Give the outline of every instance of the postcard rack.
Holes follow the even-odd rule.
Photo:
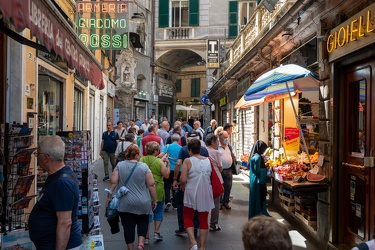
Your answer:
[[[93,173],[92,168],[91,141],[91,135],[90,131],[65,131],[57,133],[65,143],[65,164],[71,167],[73,171],[76,175],[80,182],[80,195],[78,216],[82,226],[82,234],[93,234],[93,231],[100,232],[99,223],[99,206],[100,208],[99,200],[97,176]]]
[[[6,123],[1,132],[1,145],[3,150],[2,171],[0,174],[0,183],[2,183],[0,191],[0,195],[2,198],[0,207],[1,221],[1,231],[4,233],[23,228],[27,228],[27,214],[24,209],[28,207],[31,200],[37,196],[35,195],[28,196],[28,194],[35,178],[35,176],[30,166],[31,156],[36,149],[35,147],[30,147],[33,145],[34,135],[31,134],[32,129],[24,125],[12,124],[12,125]]]

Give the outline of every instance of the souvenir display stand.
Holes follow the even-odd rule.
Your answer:
[[[82,224],[82,234],[85,235],[100,234],[99,213],[99,206],[100,208],[99,200],[97,176],[93,173],[92,168],[91,141],[91,135],[90,131],[63,131],[56,134],[59,135],[65,143],[65,164],[71,167],[80,182],[80,189],[79,216],[79,220]]]
[[[0,179],[0,194],[2,198],[0,207],[1,221],[1,232],[3,236],[3,243],[2,247],[10,246],[14,243],[8,241],[10,238],[14,238],[15,235],[20,235],[17,239],[22,240],[26,246],[30,246],[31,244],[28,234],[21,237],[21,232],[27,230],[27,223],[29,212],[28,208],[30,203],[37,195],[30,195],[30,192],[35,193],[34,189],[31,189],[35,176],[33,169],[30,168],[30,163],[33,153],[37,147],[32,147],[34,138],[32,134],[32,129],[25,124],[21,125],[17,124],[6,124],[1,126]]]

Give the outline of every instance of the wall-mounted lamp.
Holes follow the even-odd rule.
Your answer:
[[[104,68],[103,71],[106,70],[108,70],[108,73],[110,73],[114,70],[111,68]]]
[[[128,21],[139,24],[146,22],[145,17],[143,13],[134,13],[130,20]]]
[[[71,73],[75,74],[76,73],[76,69],[74,67],[73,69],[69,68],[68,67],[68,72]]]

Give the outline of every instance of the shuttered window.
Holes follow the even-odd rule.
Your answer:
[[[200,78],[193,78],[195,79],[191,79],[191,97],[199,97],[200,95]]]
[[[199,26],[199,0],[190,0],[189,3],[189,26]]]
[[[181,91],[181,79],[176,79],[176,93],[180,93]]]
[[[169,27],[169,0],[159,0],[159,28],[162,28]]]
[[[229,28],[228,26],[229,34],[229,38],[233,38],[237,37],[238,33],[238,2],[236,1],[229,1]]]

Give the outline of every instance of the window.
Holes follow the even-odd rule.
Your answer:
[[[237,10],[238,6],[238,2],[236,1],[229,1],[229,25],[228,30],[229,28],[229,33],[228,37],[230,38],[234,38],[237,36],[238,32],[238,14]]]
[[[241,26],[241,28],[245,26],[250,19],[253,14],[255,9],[257,5],[257,2],[255,1],[249,1],[245,2],[239,2],[239,22]]]
[[[200,95],[200,78],[195,78],[191,80],[191,97],[199,97]]]
[[[159,28],[170,27],[178,27],[195,26],[199,26],[199,0],[159,0]]]
[[[187,1],[182,1],[178,0],[180,1],[172,1],[171,3],[172,7],[171,20],[171,27],[177,27],[188,26],[189,24],[188,20],[189,18],[189,2]]]
[[[180,93],[181,91],[181,79],[176,79],[176,93]]]
[[[55,135],[63,126],[63,114],[62,103],[63,100],[62,95],[62,89],[63,83],[47,75],[39,75],[38,90],[38,136],[49,135]]]
[[[82,131],[83,129],[83,92],[80,90],[76,88],[74,90],[74,104],[73,123],[73,130],[76,131]]]

